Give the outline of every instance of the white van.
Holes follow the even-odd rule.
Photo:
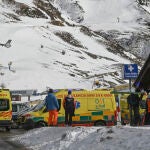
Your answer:
[[[18,117],[19,112],[24,111],[22,110],[26,110],[30,108],[28,104],[23,102],[17,101],[12,101],[12,114],[13,126],[16,126],[16,124]]]

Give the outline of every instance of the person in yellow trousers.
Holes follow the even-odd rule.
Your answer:
[[[49,113],[48,124],[48,126],[57,126],[58,113],[59,107],[58,101],[56,97],[53,93],[53,89],[49,89],[48,94],[46,97],[46,107]]]

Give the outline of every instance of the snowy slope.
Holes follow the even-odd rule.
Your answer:
[[[123,48],[118,51],[111,51],[110,48],[112,46],[117,48],[116,43],[95,32],[98,31],[119,30],[120,33],[119,38],[130,37],[132,32],[138,32],[138,29],[145,28],[144,24],[138,24],[137,19],[141,17],[140,11],[137,8],[135,1],[126,0],[126,3],[122,0],[119,1],[115,0],[93,0],[95,1],[87,0],[79,0],[78,2],[69,0],[59,1],[50,1],[51,5],[61,12],[61,17],[56,17],[52,19],[51,15],[40,8],[36,6],[36,1],[28,0],[17,0],[15,1],[21,3],[21,8],[23,3],[31,9],[37,7],[47,18],[38,17],[40,18],[34,18],[23,15],[19,15],[16,10],[18,9],[11,5],[7,5],[1,2],[0,5],[0,43],[5,43],[8,39],[12,39],[11,48],[1,47],[0,60],[0,70],[1,74],[0,79],[0,83],[6,87],[12,89],[33,89],[44,90],[47,86],[55,88],[92,88],[93,80],[101,78],[107,87],[117,84],[126,83],[121,78],[121,65],[127,63],[134,63],[134,60],[137,60],[135,54]],[[63,23],[63,26],[59,26],[53,25],[52,21],[58,21]],[[89,27],[89,32],[90,36],[85,33],[82,29],[86,29],[82,26]],[[9,14],[13,14],[19,19],[10,18]],[[8,69],[8,64],[11,60],[12,63],[11,70]],[[66,51],[64,56],[61,51]],[[129,33],[125,34],[126,30]]]
[[[114,29],[119,30],[135,30],[133,29],[139,26],[139,25],[136,20],[139,18],[140,18],[140,13],[138,9],[136,9],[136,4],[134,0],[125,0],[127,1],[121,0],[93,0],[95,1],[87,0],[80,0],[80,4],[81,4],[85,11],[85,13],[84,22],[82,23],[89,25],[94,30],[99,30],[101,29],[106,30],[110,30]]]

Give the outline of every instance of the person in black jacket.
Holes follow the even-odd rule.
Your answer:
[[[136,93],[131,93],[127,98],[127,100],[130,112],[130,118],[131,122],[129,123],[132,125],[136,125],[134,126],[139,125],[140,121],[140,117],[139,108],[140,98],[138,94]]]
[[[75,102],[73,97],[72,94],[71,96],[72,92],[71,90],[68,90],[68,95],[64,98],[63,105],[63,106],[65,110],[65,125],[67,126],[71,126],[72,124],[72,116],[74,116],[75,106]]]

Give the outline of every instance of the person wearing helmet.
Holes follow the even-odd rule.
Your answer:
[[[68,95],[64,98],[63,105],[63,106],[65,110],[65,125],[67,126],[71,126],[72,124],[72,116],[74,116],[75,107],[75,103],[74,99],[72,95],[72,91],[70,90],[68,90]]]

